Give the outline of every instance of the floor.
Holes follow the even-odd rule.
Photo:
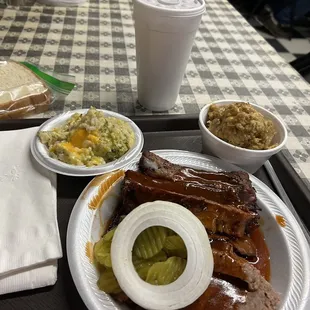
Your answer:
[[[293,32],[293,36],[291,40],[278,38],[273,37],[264,27],[253,18],[248,19],[248,21],[269,43],[270,45],[274,47],[277,52],[288,62],[290,62],[294,60],[300,56],[306,54],[310,52],[310,29],[300,28],[295,28]]]
[[[253,10],[255,1],[241,0],[228,0],[247,20],[269,43],[272,47],[273,46],[280,56],[284,58],[289,63],[293,61],[302,55],[310,53],[310,29],[300,28],[294,28],[293,34],[291,40],[279,38],[276,38],[272,35],[253,17]],[[307,73],[303,73],[304,78],[310,83],[310,69]]]

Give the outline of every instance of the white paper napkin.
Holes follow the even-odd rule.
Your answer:
[[[37,164],[30,153],[30,143],[38,128],[30,128],[22,130],[0,132],[0,294],[36,288],[54,284],[57,279],[57,259],[62,257],[62,252],[57,222],[56,205],[56,175]]]

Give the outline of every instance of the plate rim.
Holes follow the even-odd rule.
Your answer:
[[[71,214],[69,221],[67,235],[67,249],[68,261],[71,274],[79,293],[87,307],[91,310],[106,309],[104,305],[100,305],[103,307],[98,307],[98,300],[91,299],[89,294],[95,294],[89,285],[85,285],[83,281],[79,281],[83,274],[86,278],[85,271],[79,261],[80,253],[76,253],[78,249],[77,242],[78,238],[75,235],[75,231],[78,227],[79,221],[76,220],[83,215],[83,205],[81,202],[81,198],[87,189],[87,185],[76,202]],[[310,262],[305,258],[310,256],[310,248],[305,236],[294,215],[281,199],[264,183],[253,175],[249,174],[251,180],[254,186],[259,188],[279,209],[282,214],[288,219],[287,223],[289,223],[288,227],[292,226],[290,234],[292,234],[295,241],[299,246],[297,250],[294,247],[293,252],[302,251],[293,257],[303,257],[303,266],[306,267],[302,271],[298,270],[299,273],[304,275],[303,279],[308,276],[308,280],[310,277]],[[177,156],[186,156],[209,162],[214,162],[220,166],[225,167],[225,170],[243,170],[238,167],[215,157],[198,153],[187,151],[167,149],[163,149],[159,150],[152,150],[155,154],[169,156],[169,154]],[[282,309],[306,310],[306,306],[308,305],[310,296],[310,281],[306,282],[304,280],[299,282],[301,289],[301,294],[302,298],[298,302],[298,309],[294,308],[287,304],[288,296],[286,299],[286,303]],[[284,233],[285,237],[285,241],[291,245],[289,233]],[[119,308],[114,305],[110,304],[108,309],[113,309],[118,310]],[[267,205],[269,210],[272,214],[276,213]],[[292,259],[290,259],[292,265],[296,265]],[[106,293],[106,297],[111,300],[110,296]],[[296,268],[300,268],[301,262]],[[84,207],[84,213],[87,211]],[[292,272],[294,271],[292,266]],[[95,188],[92,189],[94,192]]]
[[[112,162],[102,165],[87,168],[71,165],[49,157],[45,157],[39,149],[39,144],[42,144],[37,136],[38,132],[49,126],[52,123],[63,118],[63,122],[76,113],[84,114],[90,109],[78,109],[76,110],[64,112],[49,119],[40,125],[36,133],[31,141],[30,147],[32,155],[38,163],[47,169],[56,173],[68,176],[74,176],[78,177],[89,176],[94,176],[114,171],[118,169],[121,169],[134,160],[141,153],[144,143],[144,137],[140,128],[129,118],[116,112],[103,109],[95,109],[101,111],[107,115],[121,119],[129,123],[135,134],[137,139],[137,144],[118,159]],[[116,167],[108,167],[112,165]]]

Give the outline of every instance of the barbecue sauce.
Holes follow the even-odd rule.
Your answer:
[[[234,182],[233,183],[233,179],[231,176],[227,176],[227,173],[216,172],[216,173],[201,171],[189,168],[182,168],[182,169],[173,175],[173,180],[176,181],[189,181],[187,180],[196,181],[206,180],[215,181],[220,181],[229,184],[234,184],[239,185],[238,181]]]
[[[264,278],[268,281],[270,281],[270,256],[269,251],[265,242],[264,236],[260,229],[258,228],[251,233],[250,236],[257,249],[257,256],[256,261],[251,263],[260,271],[260,272]]]
[[[239,279],[219,274],[214,274],[209,286],[205,293],[192,304],[183,309],[186,310],[237,310],[239,305],[246,302],[247,292],[247,284]],[[266,245],[263,233],[258,227],[249,236],[253,242],[257,250],[257,255],[254,259],[248,258],[248,261],[256,267],[268,282],[270,279],[270,258],[269,251]],[[119,223],[121,214],[123,214],[120,206],[116,208],[116,212],[112,218],[112,220],[107,223],[108,231]],[[137,310],[143,308],[130,304],[131,308]],[[131,301],[127,300],[124,302],[128,303]]]
[[[154,191],[163,189],[177,193],[202,197],[212,197],[213,202],[235,205],[238,209],[243,207],[240,203],[244,198],[247,193],[240,191],[238,184],[239,180],[234,181],[224,173],[207,173],[188,168],[184,168],[173,175],[173,181],[164,178],[160,179],[155,179],[137,172],[131,171],[126,172],[135,182],[152,187]],[[185,308],[187,310],[224,310],[237,309],[239,305],[246,302],[247,292],[247,284],[239,279],[225,276],[221,274],[214,274],[210,284],[208,288],[201,297],[192,304]],[[257,250],[257,255],[253,261],[249,260],[261,273],[268,281],[270,278],[270,265],[269,252],[260,229],[255,229],[250,236]],[[120,215],[125,212],[120,208],[115,216],[113,221],[108,225],[110,228],[118,224],[120,220]],[[253,199],[248,199],[249,203],[256,201]],[[137,309],[142,309],[138,306]]]
[[[241,280],[219,274],[214,274],[210,284],[208,288],[202,296],[192,304],[184,309],[189,310],[226,310],[231,309],[233,310],[238,309],[238,304],[245,303],[246,301],[246,293],[247,285]],[[270,279],[270,260],[268,248],[267,248],[264,237],[259,228],[249,234],[257,249],[257,256],[255,261],[251,262],[269,282]]]
[[[282,227],[285,227],[286,226],[286,222],[284,217],[279,215],[276,215],[276,220],[278,224]]]
[[[196,172],[197,175],[193,175],[190,169],[184,169],[175,176],[173,181],[166,179],[155,179],[141,173],[129,170],[126,173],[128,177],[136,182],[148,187],[152,187],[154,190],[158,189],[160,190],[164,189],[171,192],[191,196],[202,197],[209,201],[209,200],[216,203],[227,204],[231,204],[242,209],[244,204],[240,199],[240,185],[228,183],[221,180],[210,180],[200,177],[198,172]],[[248,210],[248,205],[246,209]]]
[[[183,309],[190,310],[206,310],[210,309],[223,310],[237,309],[238,304],[246,302],[246,286],[239,280],[230,278],[228,281],[228,277],[225,277],[219,274],[214,275],[207,290],[206,290],[202,296],[192,304]]]
[[[90,242],[88,241],[86,244],[85,249],[85,253],[88,258],[90,263],[93,263],[93,247],[94,245]]]

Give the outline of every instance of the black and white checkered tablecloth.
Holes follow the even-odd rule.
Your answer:
[[[93,106],[116,111],[128,115],[153,114],[136,103],[136,76],[135,37],[132,16],[132,4],[127,0],[92,0],[88,3],[76,8],[34,6],[30,7],[0,7],[0,59],[25,60],[40,66],[45,69],[76,76],[77,88],[63,101],[59,100],[53,105],[52,110],[41,116],[52,116],[63,111]],[[206,11],[197,34],[178,99],[174,108],[168,114],[187,114],[198,113],[200,108],[211,100],[225,98],[238,98],[259,104],[283,118],[289,131],[288,143],[284,153],[304,181],[310,186],[310,87],[274,50],[243,18],[226,0],[207,0]]]

